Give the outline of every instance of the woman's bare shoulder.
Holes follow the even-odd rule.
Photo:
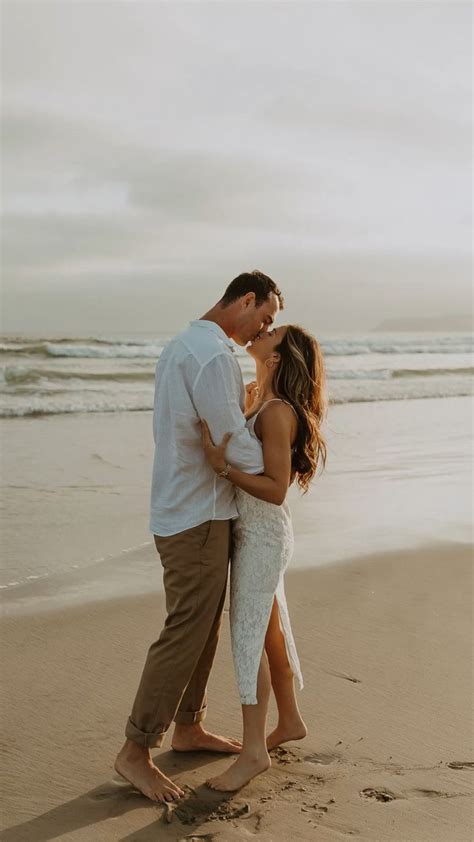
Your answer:
[[[294,433],[297,423],[295,412],[289,404],[282,400],[273,400],[265,405],[260,412],[257,420],[255,426],[260,438],[267,433],[276,431],[278,429],[287,430],[290,436]]]

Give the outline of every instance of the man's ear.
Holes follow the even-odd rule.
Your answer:
[[[249,292],[244,296],[243,300],[244,306],[245,309],[253,303],[255,303],[256,297],[254,292]]]

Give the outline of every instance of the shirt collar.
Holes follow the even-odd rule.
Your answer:
[[[227,335],[223,329],[215,322],[209,320],[201,319],[190,321],[191,325],[203,328],[209,330],[219,337],[234,353],[234,345],[231,339]]]

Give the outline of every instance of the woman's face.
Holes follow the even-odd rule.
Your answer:
[[[272,358],[272,353],[277,353],[276,349],[283,339],[287,330],[287,326],[283,325],[263,333],[257,335],[255,339],[248,345],[246,350],[253,358],[262,362]]]

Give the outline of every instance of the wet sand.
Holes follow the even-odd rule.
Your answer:
[[[152,414],[148,412],[79,414],[0,420],[4,509],[0,531],[2,548],[1,593],[8,610],[37,610],[95,599],[145,593],[162,586],[154,546],[148,528],[150,483],[153,457]],[[473,476],[470,469],[472,410],[469,398],[380,402],[331,406],[325,430],[329,451],[327,468],[304,497],[294,487],[288,492],[297,542],[291,568],[312,567],[382,551],[449,541],[470,541],[471,532],[470,494]]]

